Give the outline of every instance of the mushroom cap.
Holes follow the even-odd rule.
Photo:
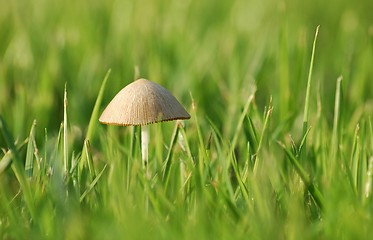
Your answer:
[[[145,79],[138,79],[125,87],[115,96],[105,109],[99,119],[100,122],[104,124],[125,126],[132,125],[144,125],[157,122],[181,119],[188,119],[191,117],[188,113],[171,93],[161,86],[155,83]]]

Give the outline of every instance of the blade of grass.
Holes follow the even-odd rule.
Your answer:
[[[241,175],[238,168],[237,160],[235,156],[236,155],[232,155],[232,165],[234,172],[236,176],[237,182],[238,180],[239,187],[244,198],[248,206],[249,204],[250,206],[250,201],[248,192]]]
[[[264,124],[262,129],[261,136],[259,140],[257,151],[257,153],[260,151],[264,137],[266,129],[267,131],[268,123],[269,119],[272,113],[273,108],[271,107],[273,106],[269,106],[265,117]]]
[[[225,157],[220,157],[221,160],[222,158],[221,164],[224,170],[223,173],[222,180],[220,181],[224,182],[227,189],[228,195],[226,195],[230,197],[230,201],[234,203],[235,197],[235,196],[230,175],[229,166],[229,161],[225,161]],[[221,133],[218,129],[217,127],[211,119],[208,119],[211,127],[213,131],[212,132],[214,138],[217,151],[219,155],[223,156],[224,154],[222,148],[226,148],[227,144],[222,140],[224,139]],[[218,144],[219,138],[223,146],[220,146],[220,144]]]
[[[247,153],[246,153],[247,155],[245,159],[245,164],[243,169],[241,173],[242,177],[242,181],[245,183],[248,179],[249,175],[250,165],[251,157],[251,153],[250,148],[251,150],[250,142],[247,142]]]
[[[339,126],[340,108],[340,103],[341,87],[341,83],[343,78],[341,75],[337,80],[336,90],[335,99],[334,115],[333,124],[332,136],[331,149],[330,158],[329,156],[330,161],[334,161],[336,158],[336,156],[338,148],[338,130]],[[328,166],[332,167],[334,170],[334,164]]]
[[[369,139],[371,140],[370,143],[370,150],[373,151],[373,130],[372,123],[370,115],[368,119],[369,133]]]
[[[65,82],[64,99],[64,110],[63,129],[63,155],[64,169],[64,173],[66,177],[68,174],[68,170],[70,166],[69,162],[68,161],[68,139],[67,118],[67,103],[68,105],[67,98],[67,85]]]
[[[249,96],[245,104],[243,111],[242,111],[238,121],[237,126],[234,133],[231,143],[228,154],[228,156],[231,156],[237,143],[238,137],[242,129],[242,125],[247,114],[250,106],[255,96],[256,91],[256,87],[255,86],[252,92]]]
[[[355,196],[357,196],[358,195],[357,190],[355,187],[353,175],[350,162],[349,161],[347,157],[346,158],[344,154],[341,154],[341,158],[343,162],[344,166],[345,170],[346,168],[346,173],[348,180],[349,184],[354,195]]]
[[[34,147],[35,129],[36,124],[36,120],[35,119],[31,128],[29,136],[28,141],[27,149],[25,167],[26,175],[29,179],[30,178],[33,176],[34,156],[34,151],[35,151]]]
[[[367,131],[367,124],[364,118],[362,121],[362,128],[361,135],[359,139],[360,146],[359,150],[359,154],[357,160],[358,160],[357,179],[357,188],[359,196],[360,199],[364,199],[364,184],[366,181],[365,175],[367,171],[368,159],[366,147]]]
[[[63,152],[61,154],[61,149],[63,149],[63,140],[62,142],[63,136],[63,123],[61,122],[57,136],[56,140],[54,144],[55,144],[52,155],[50,157],[51,169],[52,167],[54,173],[57,169],[59,173],[63,173],[63,158],[61,160],[61,157],[63,157]],[[52,174],[55,176],[60,176],[60,174]]]
[[[198,138],[199,144],[199,155],[201,155],[201,156],[198,161],[198,168],[199,174],[196,176],[198,180],[199,185],[198,185],[202,190],[204,186],[203,180],[204,172],[204,166],[205,162],[207,159],[207,154],[203,139],[202,134],[200,127],[199,122],[197,115],[197,111],[195,102],[191,92],[190,91],[190,96],[192,100],[192,118],[194,119],[197,131]]]
[[[180,146],[184,152],[187,156],[189,160],[190,161],[185,161],[183,162],[184,166],[184,170],[188,169],[193,169],[195,164],[193,158],[191,151],[186,133],[182,124],[179,129],[180,134],[179,135],[180,138],[182,138],[182,142],[180,139],[178,142]],[[186,178],[182,184],[180,191],[182,191],[182,192],[184,196],[188,196],[189,195],[188,192],[190,189],[191,182],[192,172],[188,171],[187,177]]]
[[[183,139],[183,145],[181,147],[186,154],[190,160],[190,162],[189,164],[193,165],[194,163],[191,151],[188,140],[184,127],[181,125],[179,130],[181,135]]]
[[[96,177],[93,161],[91,151],[91,147],[90,142],[87,138],[84,142],[85,147],[86,151],[86,155],[88,166],[89,171],[91,179],[95,179]]]
[[[254,86],[254,87],[246,102],[243,110],[239,118],[239,120],[230,145],[228,151],[228,158],[231,160],[228,165],[226,170],[228,170],[231,164],[234,164],[233,160],[235,159],[232,157],[234,154],[234,150],[238,140],[239,135],[242,130],[242,126],[252,102],[254,99],[256,91],[256,86]]]
[[[350,159],[350,163],[352,167],[353,181],[354,185],[354,189],[358,194],[358,174],[359,157],[360,151],[360,140],[359,142],[360,137],[359,136],[360,126],[361,125],[357,124],[355,130],[353,145],[352,147]]]
[[[0,186],[0,193],[1,191],[0,198],[0,210],[1,214],[2,215],[5,214],[7,223],[18,227],[20,223],[19,217],[15,207],[13,207],[11,203],[13,201],[7,197],[6,189],[1,185]],[[25,239],[25,233],[22,231],[14,231],[15,237],[16,238],[21,239]],[[2,231],[2,230],[6,230],[6,227],[3,226],[5,225],[3,221],[2,223],[0,229],[0,235],[3,240]],[[1,216],[2,220],[2,222],[4,218]],[[19,230],[19,227],[18,228],[17,230]]]
[[[306,171],[303,168],[300,164],[297,159],[286,147],[283,143],[279,142],[278,143],[284,150],[287,156],[287,160],[288,158],[292,164],[299,175],[303,181],[309,191],[320,208],[321,209],[323,209],[324,205],[324,199],[321,193],[318,188],[314,185]]]
[[[82,202],[90,191],[94,188],[98,181],[99,180],[106,169],[107,168],[107,164],[105,164],[105,165],[98,175],[97,176],[90,184],[88,187],[83,193],[80,198],[80,202]]]
[[[109,69],[106,74],[101,85],[93,110],[91,116],[88,126],[87,135],[86,133],[85,139],[91,140],[94,134],[96,127],[97,121],[99,114],[99,108],[100,108],[106,84],[111,72],[111,69]],[[82,151],[82,157],[79,164],[79,177],[86,161],[86,152],[87,150],[85,145],[84,144]]]
[[[25,202],[29,210],[30,214],[33,219],[35,219],[35,208],[32,193],[28,182],[26,178],[26,176],[23,165],[18,152],[15,145],[14,146],[14,141],[12,136],[9,131],[6,123],[2,116],[0,114],[0,128],[4,138],[13,156],[13,160],[12,169],[21,187],[21,189],[23,193]]]
[[[73,187],[75,192],[78,193],[80,192],[79,188],[78,179],[78,168],[79,162],[81,158],[81,156],[80,154],[76,155],[75,154],[74,150],[72,153],[71,160],[71,167],[69,171],[69,176],[68,181],[73,181],[72,182],[72,187]],[[80,194],[76,195],[77,196]],[[69,183],[71,182],[67,182]]]
[[[366,174],[366,178],[364,191],[365,197],[366,199],[370,197],[371,195],[372,189],[373,171],[373,157],[371,156],[370,156],[368,161],[368,165]],[[371,140],[370,145],[371,143],[371,148],[372,150],[373,138],[373,133],[372,126],[371,117],[368,118],[369,133],[369,137]]]
[[[258,145],[257,151],[254,156],[255,156],[255,160],[253,168],[254,175],[256,173],[257,169],[257,157],[261,148],[265,133],[267,129],[269,120],[270,117],[273,109],[271,105],[268,108],[267,112],[266,112],[263,126],[261,134]]]
[[[10,149],[9,152],[8,150],[0,161],[0,174],[4,172],[10,165],[12,161],[12,155]]]
[[[46,147],[45,146],[44,153],[44,158],[42,162],[41,163],[41,167],[42,171],[41,172],[41,176],[45,177],[47,172],[47,168],[48,166],[46,162],[48,158],[48,152]],[[48,132],[46,127],[44,130],[44,145],[47,146],[48,142]]]
[[[244,129],[253,152],[257,152],[258,146],[258,142],[259,142],[256,129],[250,116],[247,116],[246,119],[247,124],[244,124]]]
[[[179,122],[177,121],[175,125],[174,130],[172,135],[170,144],[165,161],[164,162],[163,169],[163,173],[162,178],[165,183],[165,190],[167,190],[170,174],[171,159],[173,154],[174,148],[175,145],[177,141],[177,137],[179,132]]]
[[[13,155],[12,154],[11,150],[8,150],[0,161],[0,174],[1,174],[9,167],[12,162]],[[17,151],[18,151],[29,141],[27,138],[26,140],[22,142],[18,147],[17,145]]]
[[[309,108],[310,94],[311,84],[313,68],[315,51],[316,46],[316,42],[320,26],[317,26],[314,38],[311,56],[311,60],[310,62],[308,78],[307,83],[306,93],[304,110],[303,125],[303,136],[305,136],[308,129],[308,122],[309,118],[308,116],[309,112]],[[300,152],[301,157],[301,161],[305,159],[307,154],[305,153],[307,152],[306,145],[306,141],[305,139],[304,146],[305,146],[301,153]]]
[[[370,157],[368,161],[368,166],[366,174],[366,180],[364,186],[364,193],[365,199],[369,198],[371,195],[372,190],[372,186],[373,168],[373,157]]]
[[[311,129],[311,127],[309,127],[306,132],[305,132],[300,144],[298,149],[297,150],[296,145],[294,141],[295,140],[292,140],[292,144],[294,149],[296,150],[298,155],[295,156],[298,157],[299,157],[299,152],[300,154],[302,150],[305,145],[307,137]]]

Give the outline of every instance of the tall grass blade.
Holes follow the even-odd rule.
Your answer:
[[[67,84],[65,84],[64,97],[64,110],[63,129],[63,156],[64,168],[64,172],[65,176],[67,176],[69,167],[68,154],[68,139],[67,118],[67,103],[68,105],[67,98]]]
[[[205,162],[207,159],[207,154],[205,145],[203,140],[202,133],[200,128],[199,121],[197,115],[197,111],[194,99],[192,95],[192,93],[190,93],[190,96],[192,100],[192,118],[194,119],[197,131],[198,138],[199,144],[199,155],[201,155],[200,159],[198,159],[198,168],[199,174],[196,176],[198,180],[197,182],[199,183],[199,187],[203,188],[204,184],[203,182],[204,170],[204,166]]]
[[[87,135],[86,133],[85,139],[91,140],[94,134],[97,124],[96,126],[99,116],[99,111],[101,104],[106,84],[111,72],[111,69],[109,69],[106,74],[101,85],[92,113],[90,119],[88,126]],[[86,152],[87,150],[85,145],[84,144],[82,151],[81,159],[79,165],[79,177],[86,161]]]
[[[164,160],[163,171],[163,175],[162,177],[165,182],[165,188],[166,190],[168,185],[170,174],[171,160],[173,153],[175,144],[176,144],[178,138],[179,128],[179,124],[181,124],[177,121],[172,135],[170,144],[165,161]]]
[[[245,104],[243,111],[242,111],[238,121],[237,126],[236,128],[231,142],[230,145],[228,153],[228,157],[232,156],[234,149],[236,146],[239,135],[240,134],[242,130],[242,126],[244,121],[246,117],[250,106],[254,98],[256,91],[256,87],[254,87]]]
[[[335,99],[334,115],[333,124],[332,137],[331,148],[330,161],[334,161],[336,158],[339,143],[338,140],[338,135],[340,112],[340,107],[341,87],[341,83],[343,78],[341,75],[337,80],[336,90]],[[328,166],[330,167],[334,167],[335,165],[333,164]]]
[[[319,27],[321,26],[317,26],[314,38],[311,56],[311,59],[309,69],[307,84],[305,100],[304,112],[303,123],[303,134],[301,135],[305,136],[308,129],[308,124],[309,116],[308,118],[309,112],[310,92],[311,86],[312,76],[314,60],[315,51],[316,47],[316,43],[319,30]],[[305,159],[307,154],[306,153],[307,149],[306,148],[306,140],[304,146],[304,148],[300,154],[301,154],[301,158],[302,160]]]
[[[84,142],[85,147],[86,151],[86,155],[88,166],[89,171],[91,179],[95,179],[96,177],[96,175],[93,160],[91,151],[91,147],[90,142],[87,138]]]
[[[181,183],[181,187],[180,191],[181,191],[183,196],[189,195],[188,194],[188,190],[190,190],[191,180],[192,174],[189,170],[187,174],[187,170],[192,169],[194,166],[194,162],[193,157],[191,151],[186,133],[182,124],[180,127],[179,125],[179,140],[178,142],[180,146],[186,155],[188,159],[188,161],[183,161],[182,165],[183,167],[184,172],[182,172],[183,176],[180,177],[183,179]],[[186,176],[183,175],[185,174]]]
[[[34,153],[35,149],[34,149],[35,131],[36,121],[35,119],[31,128],[29,136],[28,141],[27,149],[25,167],[26,175],[29,179],[30,178],[33,176],[34,158]]]
[[[222,159],[221,164],[223,169],[224,169],[221,181],[224,182],[228,192],[227,197],[229,196],[231,202],[234,202],[235,198],[235,194],[233,188],[229,169],[231,162],[226,160],[225,157],[221,157]],[[216,143],[216,148],[219,155],[224,156],[224,154],[222,148],[226,148],[227,143],[223,142],[222,144],[218,144],[219,138],[221,142],[224,139],[221,133],[211,119],[209,119],[210,126],[212,127],[212,135]],[[231,155],[233,156],[228,156],[232,158],[233,158],[234,154]],[[224,145],[222,146],[219,145]]]
[[[358,194],[358,176],[359,165],[360,145],[360,138],[359,134],[360,130],[360,126],[361,125],[357,124],[355,130],[355,131],[352,148],[351,152],[350,163],[352,167],[352,171],[354,187],[354,189]]]
[[[266,112],[263,126],[261,134],[258,145],[257,150],[257,151],[254,156],[255,156],[255,160],[259,159],[257,157],[261,148],[264,137],[265,134],[268,127],[269,118],[270,118],[273,109],[271,105],[268,108],[267,112]],[[254,162],[253,172],[256,173],[257,169],[257,161]]]
[[[373,157],[370,157],[368,161],[368,166],[366,174],[366,179],[364,187],[364,194],[365,198],[369,198],[371,195],[372,190],[373,166]]]

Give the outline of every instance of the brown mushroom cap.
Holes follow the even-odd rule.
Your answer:
[[[145,79],[138,79],[125,87],[115,96],[103,112],[99,120],[102,123],[112,125],[119,125],[123,126],[132,125],[144,125],[157,122],[174,120],[179,119],[189,119],[190,116],[173,95],[163,87],[155,83]]]

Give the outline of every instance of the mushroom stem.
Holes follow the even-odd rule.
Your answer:
[[[142,161],[143,167],[146,171],[146,175],[148,175],[148,152],[149,136],[149,132],[148,127],[147,125],[143,125],[142,127],[141,125],[141,143],[142,157]]]
[[[149,134],[148,126],[144,125],[142,126],[141,127],[141,142],[142,160],[142,164],[144,169],[145,175],[145,181],[147,187],[147,182],[149,178],[148,169],[148,154]],[[146,212],[148,212],[149,204],[148,190],[146,186],[145,191],[145,208]]]

